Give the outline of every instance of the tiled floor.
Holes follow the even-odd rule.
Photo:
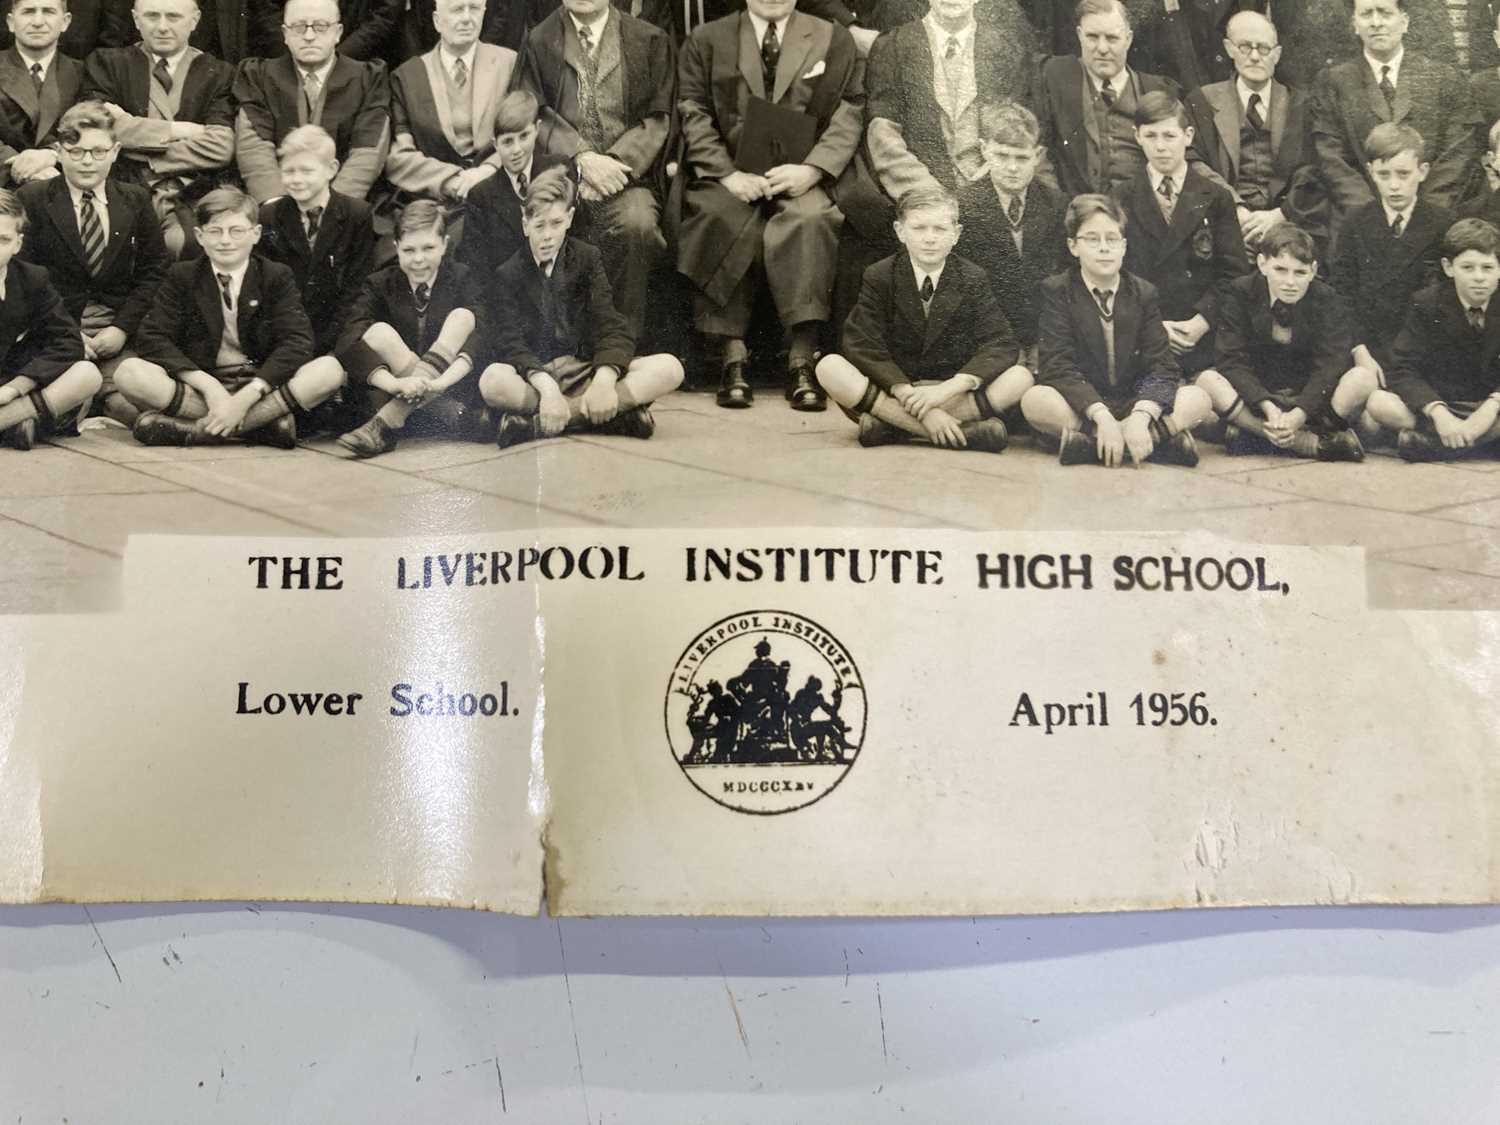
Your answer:
[[[1099,530],[1205,529],[1249,543],[1357,545],[1368,550],[1368,594],[1376,606],[1500,609],[1500,459],[1415,467],[1380,453],[1360,465],[1324,465],[1273,457],[1233,458],[1207,445],[1199,469],[1062,469],[1023,440],[1001,456],[901,447],[861,450],[842,414],[800,415],[769,393],[749,412],[725,413],[705,395],[678,394],[656,408],[658,431],[653,441],[582,436],[508,449],[416,439],[374,462],[352,463],[331,441],[319,440],[290,453],[251,447],[168,450],[143,448],[121,430],[98,431],[22,455],[0,451],[0,530],[7,564],[0,578],[0,613],[87,611],[114,605],[126,537],[133,532],[272,535],[390,535],[550,526],[947,526],[970,529]]]

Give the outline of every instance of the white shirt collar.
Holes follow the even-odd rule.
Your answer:
[[[1159,193],[1162,182],[1169,178],[1173,181],[1173,198],[1181,194],[1187,172],[1187,166],[1183,167],[1169,177],[1159,172],[1148,165],[1147,169],[1148,175],[1153,191]]]
[[[753,27],[757,44],[763,43],[769,22],[754,14],[747,11]],[[778,42],[784,45],[786,37],[786,29],[790,16],[776,22]]]
[[[1100,79],[1085,67],[1085,74],[1092,89],[1099,91],[1107,86],[1116,97],[1122,94],[1129,81],[1129,67],[1122,69],[1106,82]]]
[[[599,16],[592,20],[585,21],[570,13],[570,17],[576,33],[582,27],[587,26],[596,51],[601,43],[610,14],[610,8],[607,7]]]
[[[1269,82],[1264,90],[1254,90],[1240,77],[1235,78],[1235,87],[1243,113],[1248,111],[1249,100],[1252,94],[1259,95],[1262,115],[1264,118],[1269,108],[1271,93],[1271,86]]]
[[[934,15],[930,11],[922,21],[927,31],[936,58],[940,59],[944,56],[949,39],[958,39],[959,53],[966,54],[971,48],[976,28],[976,24],[972,16],[966,27],[957,32],[951,32],[941,26]]]
[[[310,73],[316,77],[320,89],[326,86],[329,75],[337,61],[338,56],[335,54],[322,65],[309,71],[304,68],[299,64],[294,64],[300,82],[304,80],[306,75]]]
[[[186,45],[174,54],[168,55],[158,55],[150,50],[143,42],[141,46],[148,59],[150,65],[154,67],[158,59],[163,60],[170,74],[175,75],[181,63],[192,49],[191,45]]]
[[[999,199],[1002,209],[1008,210],[1010,204],[1013,199],[1019,199],[1021,203],[1023,214],[1024,216],[1027,198],[1027,193],[1024,189],[1019,195],[1014,195],[995,185],[991,182],[995,189],[998,200]]]
[[[533,260],[539,271],[543,273],[545,277],[550,278],[556,267],[557,261],[556,255],[545,268],[540,261],[533,255]],[[563,251],[559,250],[558,257]]]
[[[1373,74],[1375,81],[1379,82],[1384,68],[1389,67],[1389,77],[1393,85],[1399,85],[1399,72],[1404,59],[1404,44],[1389,62],[1382,62],[1376,59],[1367,52],[1364,53],[1364,57]]]
[[[1093,282],[1080,270],[1080,278],[1091,294],[1097,289],[1111,295],[1112,300],[1119,290],[1122,275],[1118,273],[1110,283],[1102,284]]]
[[[439,46],[440,60],[445,70],[451,75],[457,60],[462,60],[469,75],[473,75],[478,43],[476,40],[462,55],[453,54],[443,44]]]
[[[102,184],[95,188],[89,189],[93,194],[96,208],[103,208],[107,206],[106,185]],[[70,183],[66,183],[72,201],[75,212],[81,210],[83,190],[75,187]]]
[[[1402,233],[1404,234],[1409,225],[1416,204],[1415,200],[1403,210],[1399,212],[1393,210],[1382,201],[1382,207],[1385,215],[1387,226],[1391,225],[1398,213],[1402,219]]]
[[[298,211],[299,217],[305,217],[307,211],[313,208],[322,208],[325,215],[331,199],[331,188],[325,187],[321,197],[310,202],[305,207],[301,202],[295,201]]]
[[[519,199],[522,195],[518,175],[502,167],[502,171],[508,177],[514,192]],[[532,168],[529,168],[522,173],[527,177],[527,184],[528,190],[533,177]],[[534,160],[532,167],[534,169]]]
[[[916,265],[914,259],[911,264],[913,270],[915,283],[920,297],[924,279],[931,278],[935,292],[939,284],[943,273],[946,267],[946,261],[934,271],[926,271]]]
[[[57,52],[56,44],[41,56],[35,59],[31,58],[17,45],[16,50],[21,59],[24,69],[29,72],[33,64],[40,64],[42,68],[43,78],[50,72]]]
[[[229,288],[233,305],[235,310],[239,309],[239,297],[244,279],[249,265],[249,258],[235,270],[225,271],[216,266],[210,260],[209,264],[217,282],[217,275],[227,272],[230,279]]]
[[[429,294],[435,289],[437,281],[441,273],[442,263],[440,262],[430,278],[426,281],[419,284],[424,284],[428,286]],[[416,287],[418,283],[413,283],[409,277],[405,277],[409,290],[415,295]]]

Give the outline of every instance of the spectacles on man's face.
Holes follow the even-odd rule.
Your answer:
[[[204,236],[212,240],[219,240],[227,236],[236,242],[248,237],[254,228],[247,225],[235,225],[230,227],[212,226],[200,228]]]
[[[1264,58],[1269,57],[1279,48],[1279,44],[1269,44],[1253,42],[1236,42],[1231,44],[1236,52],[1247,58],[1258,56]]]
[[[114,150],[114,146],[94,147],[80,147],[64,145],[61,148],[62,153],[71,160],[81,161],[87,158],[95,162],[102,162],[108,158]]]
[[[284,30],[296,36],[305,37],[310,31],[320,38],[338,25],[337,21],[317,20],[319,21],[300,21],[282,24]]]
[[[1113,249],[1117,249],[1124,244],[1126,238],[1117,234],[1102,235],[1091,233],[1077,236],[1074,240],[1096,250],[1102,246]]]

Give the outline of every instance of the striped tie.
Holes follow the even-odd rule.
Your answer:
[[[96,209],[93,191],[83,191],[81,199],[81,213],[80,232],[87,269],[91,276],[97,276],[101,269],[104,249],[104,238],[102,226]]]

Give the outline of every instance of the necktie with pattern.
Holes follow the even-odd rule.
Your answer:
[[[527,195],[529,184],[528,177],[525,171],[517,174],[516,178],[518,189],[518,194],[520,198],[524,199]]]
[[[1170,221],[1173,215],[1175,208],[1174,183],[1172,177],[1164,177],[1158,188],[1158,192],[1161,197],[1161,206],[1164,216]]]
[[[1291,328],[1293,318],[1293,306],[1281,301],[1273,301],[1271,308],[1272,321],[1275,325],[1282,328]]]
[[[1013,228],[1021,226],[1023,214],[1023,205],[1020,196],[1013,196],[1010,201],[1006,209],[1006,216],[1010,224]]]
[[[305,214],[306,232],[309,245],[313,244],[316,240],[324,208],[320,206],[308,209]]]
[[[597,102],[598,59],[595,50],[596,43],[587,24],[577,24],[578,34],[583,53],[584,69],[584,79],[580,93],[581,108],[585,119],[585,133],[594,145],[604,148],[603,125]]]
[[[40,63],[33,62],[29,69],[30,75],[34,86],[38,93],[40,93],[44,80],[44,73]]]
[[[1110,306],[1113,294],[1101,288],[1094,288],[1092,292],[1100,311],[1102,318],[1107,321],[1111,321],[1113,315]]]
[[[1107,109],[1113,105],[1116,96],[1111,86],[1107,84],[1100,86],[1099,92],[1099,96]]]
[[[947,41],[944,58],[950,62],[956,58],[959,50],[959,40],[957,36],[950,36]]]
[[[1404,219],[1401,214],[1397,214],[1392,221],[1390,225],[1390,230],[1393,237],[1400,238],[1402,235],[1404,227]]]
[[[768,95],[774,90],[776,73],[781,50],[776,24],[773,22],[768,24],[762,44],[761,54],[765,89]]]
[[[231,293],[231,283],[232,279],[230,275],[226,273],[216,273],[216,277],[218,281],[221,291],[222,302],[226,310],[233,311],[233,299]]]
[[[1381,76],[1379,87],[1389,107],[1393,106],[1396,91],[1396,87],[1391,80],[1390,75],[1391,69],[1388,64],[1381,67]]]
[[[935,287],[931,276],[929,275],[924,278],[920,291],[921,297],[924,303],[931,301],[935,291]]]
[[[452,75],[455,86],[461,90],[466,87],[468,80],[468,69],[464,59],[460,58],[455,61],[453,68]]]
[[[102,264],[104,245],[103,228],[96,209],[94,193],[90,190],[82,192],[80,231],[87,269],[91,276],[96,276]]]
[[[170,94],[174,84],[172,75],[164,56],[158,56],[152,68],[152,74],[165,93]]]
[[[311,72],[303,72],[302,76],[303,82],[303,90],[306,114],[309,122],[313,121],[315,117],[315,109],[319,93],[320,83],[317,75]]]
[[[1265,130],[1265,121],[1260,111],[1261,97],[1260,93],[1252,93],[1247,101],[1246,120],[1257,133]]]
[[[414,300],[418,313],[424,316],[430,303],[431,292],[428,283],[422,282],[415,287],[414,294]]]
[[[1485,318],[1484,312],[1481,308],[1471,306],[1466,308],[1466,313],[1469,323],[1474,330],[1482,332],[1484,328]]]

